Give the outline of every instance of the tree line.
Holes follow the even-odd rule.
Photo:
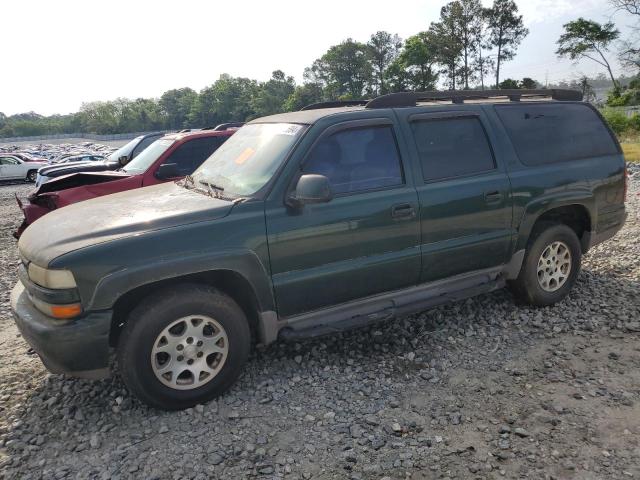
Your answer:
[[[197,92],[188,87],[166,91],[159,98],[117,99],[112,101],[83,103],[79,112],[67,115],[42,116],[32,112],[9,116],[0,113],[0,136],[23,136],[75,132],[104,134],[142,131],[206,127],[229,121],[241,121],[280,112],[297,110],[308,104],[331,100],[368,98],[387,93],[412,90],[434,90],[438,86],[448,89],[523,88],[536,88],[540,86],[533,78],[501,79],[501,68],[516,56],[518,47],[528,33],[514,0],[494,0],[492,7],[484,8],[479,0],[454,0],[442,7],[439,19],[431,23],[427,29],[405,39],[385,31],[375,32],[365,43],[349,38],[331,47],[305,70],[303,84],[296,84],[294,78],[277,69],[266,82],[224,74],[212,84]],[[564,25],[565,31],[558,40],[557,56],[577,61],[584,58],[598,63],[605,69],[613,84],[611,103],[624,104],[632,98],[614,76],[607,55],[613,43],[620,40],[620,33],[611,22],[603,24],[581,18]],[[637,38],[631,38],[622,44],[619,56],[628,68],[640,69],[640,51],[635,48]],[[614,7],[631,15],[640,15],[640,0],[609,0]],[[592,88],[585,76],[578,85],[588,99]]]
[[[79,112],[67,115],[42,116],[32,112],[9,116],[0,113],[0,137],[82,132],[102,134],[209,126],[228,121],[246,120],[270,114],[299,109],[308,104],[327,100],[367,98],[386,93],[409,90],[433,90],[439,83],[450,89],[500,85],[500,67],[514,57],[519,44],[528,32],[513,0],[495,0],[491,8],[484,8],[479,0],[453,0],[441,9],[440,18],[426,29],[404,40],[397,35],[382,31],[374,33],[365,43],[349,38],[331,47],[304,71],[304,83],[297,85],[294,78],[277,69],[266,82],[224,74],[211,85],[198,92],[188,87],[166,91],[160,98],[117,99],[112,101],[83,103]]]

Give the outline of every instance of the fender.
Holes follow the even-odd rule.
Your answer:
[[[550,192],[538,198],[524,206],[524,210],[517,226],[518,234],[517,244],[515,250],[525,249],[534,225],[541,215],[555,208],[574,205],[578,205],[586,208],[593,226],[596,215],[596,211],[595,198],[592,191],[588,189],[575,189],[570,191],[558,192]]]
[[[118,298],[124,294],[138,287],[159,281],[179,278],[191,274],[223,270],[235,272],[247,280],[253,288],[260,312],[275,311],[275,303],[270,278],[259,258],[253,251],[246,249],[234,249],[232,250],[219,250],[215,252],[203,252],[185,257],[174,256],[148,265],[141,265],[130,268],[125,267],[109,274],[99,281],[87,306],[87,310],[106,310],[112,308]]]

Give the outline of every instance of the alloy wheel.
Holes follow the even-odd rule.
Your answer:
[[[545,247],[539,259],[537,269],[537,275],[539,284],[542,289],[548,292],[554,292],[561,288],[567,281],[571,272],[572,262],[571,253],[568,246],[564,243],[560,241],[555,241]]]
[[[228,357],[229,345],[227,334],[221,324],[211,317],[196,315],[181,318],[169,324],[157,337],[154,342],[151,354],[151,362],[154,373],[159,381],[170,388],[180,390],[190,390],[198,388],[211,381],[219,373]]]

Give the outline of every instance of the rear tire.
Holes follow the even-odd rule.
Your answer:
[[[119,369],[124,383],[140,400],[154,407],[169,410],[184,409],[215,398],[229,389],[239,376],[248,357],[251,341],[251,334],[245,314],[233,299],[209,286],[196,284],[185,284],[164,289],[146,298],[132,311],[120,336],[117,353]]]
[[[562,224],[545,224],[537,227],[527,249],[521,270],[516,280],[510,282],[509,286],[518,300],[534,306],[546,306],[554,304],[567,296],[574,284],[580,271],[582,250],[578,237],[572,229]]]
[[[30,170],[27,174],[26,178],[24,179],[28,182],[35,183],[37,178],[37,170]]]

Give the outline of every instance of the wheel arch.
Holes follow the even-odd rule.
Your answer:
[[[263,342],[261,325],[261,306],[255,291],[247,279],[238,272],[231,270],[214,270],[173,277],[148,283],[130,290],[119,297],[114,304],[109,339],[110,346],[116,346],[121,331],[128,319],[128,315],[140,302],[153,293],[179,285],[190,284],[201,284],[211,286],[233,299],[240,307],[247,317],[254,341]]]
[[[129,312],[146,296],[161,289],[184,283],[199,283],[213,286],[235,300],[247,315],[252,331],[258,341],[268,343],[274,339],[273,329],[277,320],[274,299],[269,276],[254,252],[236,252],[232,254],[211,258],[193,257],[155,263],[138,268],[126,268],[109,275],[99,282],[89,303],[88,310],[112,309],[114,313],[111,327],[113,332],[110,343],[116,342],[118,332],[124,323]]]
[[[588,250],[593,226],[594,213],[593,198],[567,198],[562,201],[556,201],[552,202],[543,200],[534,204],[529,205],[525,211],[520,225],[516,250],[526,249],[538,228],[545,223],[560,223],[569,226],[576,234],[580,242],[583,253]]]

